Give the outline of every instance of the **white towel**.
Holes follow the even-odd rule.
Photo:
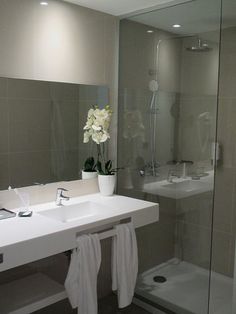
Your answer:
[[[77,248],[73,250],[71,258],[71,262],[69,268],[68,274],[65,283],[65,287],[68,297],[73,308],[78,308],[78,314],[97,314],[97,275],[100,267],[101,261],[101,249],[100,242],[99,238],[97,234],[91,235],[83,235],[77,238]]]
[[[117,235],[113,238],[112,253],[112,290],[115,291],[117,290],[118,296],[118,302],[119,308],[125,307],[131,304],[134,293],[138,270],[138,259],[137,244],[135,232],[132,222],[127,224],[122,224],[115,227]]]

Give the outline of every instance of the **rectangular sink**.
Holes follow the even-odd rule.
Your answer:
[[[196,181],[188,180],[187,181],[177,182],[175,182],[168,184],[163,185],[163,187],[170,189],[173,189],[179,191],[184,191],[189,192],[195,190],[196,190],[203,187],[204,185],[204,183],[200,181]]]
[[[98,216],[103,216],[104,214],[104,210],[106,210],[103,206],[95,202],[87,201],[84,202],[71,205],[59,206],[58,206],[54,208],[38,212],[39,214],[52,219],[65,223],[74,221],[91,217]]]

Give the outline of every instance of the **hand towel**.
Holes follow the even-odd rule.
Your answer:
[[[137,242],[134,228],[132,222],[127,224],[122,224],[115,227],[116,231],[116,235],[113,239],[112,248],[112,290],[115,291],[117,290],[118,298],[118,302],[119,308],[123,308],[131,304],[134,293],[138,271],[138,259]]]
[[[91,235],[83,235],[77,238],[77,248],[73,250],[71,260],[67,277],[65,283],[65,287],[68,297],[73,308],[78,308],[78,314],[97,314],[97,275],[100,267],[101,261],[101,249],[100,242],[99,238],[97,234]]]

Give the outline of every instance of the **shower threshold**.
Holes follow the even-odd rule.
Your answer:
[[[193,264],[176,259],[172,259],[167,262],[157,266],[139,275],[135,296],[135,303],[144,308],[151,313],[156,314],[166,313],[187,314],[208,314],[209,282],[209,271]],[[233,279],[215,272],[211,272],[211,286],[210,309],[210,314],[232,314],[232,309]],[[154,280],[157,276],[166,278],[166,281],[159,283]]]

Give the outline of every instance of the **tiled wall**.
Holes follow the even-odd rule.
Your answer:
[[[215,141],[216,125],[219,48],[219,32],[201,34],[201,38],[209,44],[211,50],[204,53],[190,53],[186,48],[196,44],[197,37],[181,39],[168,40],[168,35],[157,29],[151,37],[147,37],[146,26],[129,21],[122,21],[121,28],[120,84],[119,111],[121,133],[119,137],[119,165],[127,168],[119,172],[119,192],[135,197],[153,200],[160,203],[160,221],[156,224],[137,231],[140,254],[140,271],[150,268],[175,256],[181,259],[208,269],[210,265],[213,200],[213,191],[178,200],[142,193],[142,186],[145,180],[161,180],[166,179],[170,167],[175,168],[176,174],[181,174],[182,166],[175,167],[166,164],[170,159],[194,161],[194,165],[187,168],[190,174],[202,174],[206,171],[212,169],[211,145]],[[150,70],[156,69],[155,58],[155,45],[162,36],[166,37],[162,42],[159,58],[158,80],[160,87],[158,93],[162,98],[165,111],[161,111],[161,100],[158,104],[160,111],[157,121],[157,153],[156,158],[161,164],[158,177],[145,179],[140,176],[138,171],[143,168],[150,158],[150,135],[148,129],[150,116],[147,107],[150,101],[150,93],[148,89],[148,83],[154,76]],[[224,261],[222,257],[218,264],[214,263],[214,269],[228,275],[230,270],[223,265],[230,260]],[[130,121],[130,132],[126,131],[126,122],[125,115],[127,110],[133,112],[136,118],[132,124]],[[201,119],[201,115],[207,113],[206,118]],[[175,122],[170,123],[170,116]],[[167,62],[172,62],[171,67]],[[140,112],[140,116],[136,112]]]
[[[200,53],[189,52],[185,48],[196,45],[197,39],[195,36],[183,39],[181,57],[181,75],[179,124],[178,151],[179,160],[188,160],[194,162],[193,166],[189,167],[189,173],[202,174],[213,168],[211,148],[216,136],[216,123],[217,101],[219,49],[219,32],[200,34],[200,38],[209,45],[211,50]],[[175,253],[177,257],[181,259],[208,269],[210,268],[211,248],[212,215],[213,211],[213,191],[178,200],[176,200],[176,238]],[[224,272],[223,267],[220,271]]]
[[[236,48],[235,44],[236,28],[224,28],[222,32],[219,85],[219,95],[217,127],[217,139],[221,148],[220,160],[216,169],[216,174],[214,192],[213,233],[212,264],[212,269],[215,271],[231,277],[234,275],[235,252],[236,200],[235,196],[236,186],[235,155],[235,123],[236,119],[235,100],[235,80],[236,70],[235,66]],[[184,258],[197,264],[206,267],[209,262],[209,246],[211,239],[211,234],[212,194],[205,194],[204,197],[200,196],[185,200],[181,202],[177,202],[177,223],[181,225],[182,239],[184,242]],[[204,97],[206,99],[199,104],[206,106],[206,111],[212,108],[215,112],[215,95]],[[184,209],[190,208],[189,213]],[[195,98],[195,107],[197,107],[196,100]],[[194,156],[197,154],[193,154],[188,157]]]
[[[236,27],[223,29],[221,42],[220,75],[220,79],[218,123],[218,133],[217,137],[222,149],[221,160],[217,168],[216,175],[214,213],[213,255],[213,265],[214,269],[232,276],[234,272],[235,252],[236,213],[236,159],[235,140],[236,130],[235,126],[236,122],[236,94],[235,90],[236,68],[235,64],[236,52],[236,46],[235,42],[236,32]],[[224,16],[223,21],[224,24]]]
[[[169,34],[154,28],[154,33],[147,33],[148,26],[128,20],[122,20],[120,28],[121,37],[120,42],[119,112],[119,125],[118,166],[125,168],[119,171],[118,192],[124,195],[152,201],[160,203],[160,221],[156,223],[137,230],[139,253],[139,271],[141,272],[174,257],[175,251],[175,201],[167,198],[142,192],[143,179],[138,172],[143,169],[148,173],[151,160],[151,147],[150,140],[151,134],[150,119],[157,119],[157,134],[156,143],[157,151],[156,160],[163,166],[158,169],[159,175],[166,177],[168,172],[167,162],[176,158],[175,136],[177,129],[178,104],[179,82],[177,78],[180,74],[180,64],[181,40],[169,40]],[[149,89],[149,82],[156,78],[157,70],[159,89],[155,106],[151,111],[150,106],[152,93]],[[159,42],[159,61],[156,65],[157,47]],[[159,176],[152,180],[160,180]]]
[[[198,42],[196,36],[183,39],[181,57],[181,72],[180,81],[181,79],[180,89],[179,138],[178,149],[179,159],[194,161],[196,167],[205,167],[202,171],[209,169],[211,158],[211,144],[215,141],[216,123],[217,96],[218,78],[219,45],[219,32],[200,33],[201,40],[209,45],[210,50],[202,53],[196,53],[185,50]]]

